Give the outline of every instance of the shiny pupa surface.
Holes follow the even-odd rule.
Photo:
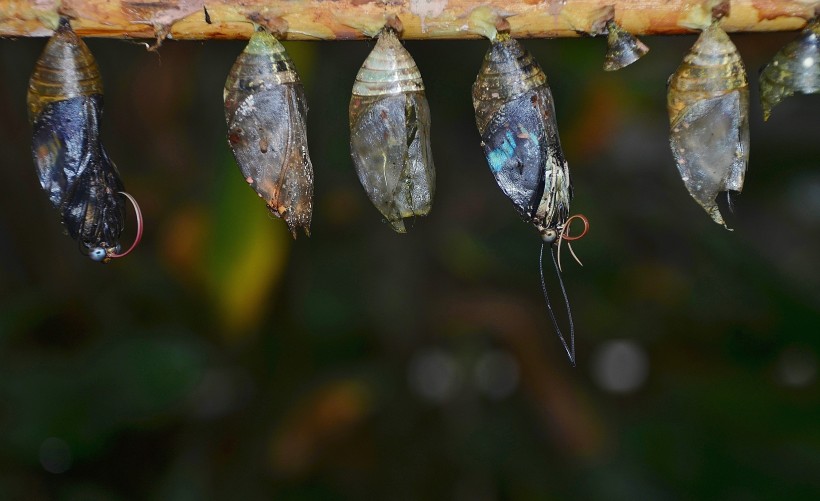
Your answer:
[[[773,108],[783,100],[795,94],[811,94],[820,92],[820,18],[815,18],[807,25],[798,38],[784,46],[762,70],[760,76],[761,102],[765,121],[768,120]]]
[[[406,230],[404,219],[428,214],[431,209],[435,188],[435,171],[430,144],[430,113],[421,76],[414,60],[401,43],[393,29],[385,28],[380,32],[377,43],[358,72],[352,93],[349,109],[351,157],[361,183],[371,201],[396,231],[403,234]]]
[[[670,123],[670,146],[680,175],[691,196],[703,207],[716,223],[726,225],[716,202],[719,192],[738,192],[742,190],[749,154],[749,127],[748,120],[749,98],[746,72],[738,51],[725,32],[715,22],[703,31],[674,74],[669,79],[667,101]]]
[[[607,43],[608,47],[603,67],[604,71],[615,71],[625,67],[633,63],[645,55],[650,49],[636,37],[624,30],[613,21],[607,23],[608,36],[607,34]]]
[[[38,60],[30,80],[27,99],[30,121],[33,127],[32,152],[40,183],[53,205],[60,213],[62,221],[69,235],[80,243],[80,251],[98,261],[107,261],[109,256],[119,250],[119,239],[124,227],[125,201],[119,194],[124,188],[118,172],[100,141],[100,124],[103,107],[103,93],[101,77],[96,63],[86,44],[75,34],[67,20],[63,19]]]
[[[499,187],[512,202],[523,219],[533,225],[543,235],[549,230],[561,231],[568,217],[572,191],[569,169],[561,148],[555,115],[553,99],[544,72],[528,51],[506,33],[500,33],[492,42],[472,89],[476,121],[487,161]]]
[[[306,127],[307,107],[303,87],[292,61],[279,41],[267,31],[257,29],[231,69],[224,88],[224,99],[228,142],[244,178],[264,201],[271,212],[285,221],[295,239],[299,227],[309,236],[312,213],[313,183],[313,169],[308,150]]]

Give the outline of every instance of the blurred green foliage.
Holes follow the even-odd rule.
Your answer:
[[[348,156],[347,107],[353,79],[373,42],[291,43],[286,45],[302,75],[310,107],[308,130],[317,183],[312,237],[293,241],[243,181],[226,146],[221,87],[242,42],[166,42],[156,54],[127,41],[89,40],[106,82],[104,138],[128,188],[143,204],[147,231],[142,246],[127,259],[104,266],[85,260],[66,236],[34,176],[25,111],[26,82],[44,40],[0,40],[0,476],[0,499],[557,499],[816,498],[820,493],[820,394],[816,377],[820,337],[820,127],[820,97],[796,97],[782,103],[763,124],[752,77],[752,157],[745,192],[737,200],[730,234],[717,225],[688,197],[668,153],[665,82],[695,38],[650,37],[650,55],[616,74],[603,73],[603,39],[525,41],[548,74],[577,194],[572,208],[592,220],[591,235],[574,245],[586,267],[564,266],[578,327],[578,368],[570,369],[552,332],[540,294],[537,269],[538,238],[497,189],[479,149],[469,92],[487,42],[408,42],[428,87],[438,185],[433,211],[400,237],[382,223],[361,189]],[[795,34],[734,35],[751,76]],[[612,381],[631,371],[638,376],[628,390],[612,390]],[[607,366],[613,343],[623,341],[627,356]]]

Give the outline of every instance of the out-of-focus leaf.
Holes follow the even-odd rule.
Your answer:
[[[371,389],[359,380],[337,380],[329,383],[315,390],[294,406],[275,432],[271,444],[271,458],[274,471],[281,475],[292,477],[301,476],[310,470],[330,443],[340,439],[367,416],[372,406]]]
[[[241,337],[261,319],[269,299],[272,288],[280,279],[287,261],[291,238],[284,223],[270,214],[263,203],[245,183],[232,159],[226,159],[218,184],[218,193],[210,220],[214,226],[210,232],[203,267],[207,271],[206,283],[227,337]]]
[[[191,205],[190,206],[180,207],[160,231],[161,237],[161,246],[160,251],[163,256],[163,262],[176,278],[186,284],[200,286],[209,272],[201,266],[210,230],[209,215],[205,207]]]
[[[607,75],[591,82],[583,88],[583,106],[576,111],[569,123],[571,127],[563,136],[568,156],[578,161],[584,159],[594,158],[606,149],[621,121],[623,102],[626,95],[618,78]]]
[[[168,332],[158,332],[156,336],[119,338],[66,359],[22,358],[0,370],[0,399],[15,411],[6,415],[2,423],[7,432],[3,441],[4,446],[34,460],[41,443],[48,437],[58,437],[67,443],[74,458],[79,460],[96,455],[107,446],[110,435],[137,423],[160,418],[180,409],[202,376],[205,360],[201,346],[181,338],[168,338]]]

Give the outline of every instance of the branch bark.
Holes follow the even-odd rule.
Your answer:
[[[397,15],[404,26],[403,39],[464,39],[481,37],[470,25],[469,16],[476,8],[485,7],[508,19],[513,36],[520,38],[574,37],[584,33],[596,33],[602,17],[611,16],[625,29],[637,35],[691,33],[688,20],[694,10],[702,7],[703,0],[516,0],[333,0],[136,0],[0,0],[0,36],[13,37],[50,36],[60,14],[71,17],[73,27],[80,35],[118,38],[189,39],[193,40],[248,38],[253,28],[247,20],[252,17],[278,32],[283,39],[298,40],[368,39],[390,14]],[[804,26],[820,3],[816,0],[733,0],[731,4],[731,14],[723,20],[723,28],[731,32],[796,30]]]

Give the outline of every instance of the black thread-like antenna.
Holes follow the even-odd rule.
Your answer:
[[[576,367],[574,328],[574,324],[569,301],[563,281],[552,246],[550,248],[552,259],[561,290],[566,306],[569,324],[570,334],[570,344],[568,345],[559,326],[548,295],[543,267],[543,257],[544,243],[542,243],[540,248],[539,257],[539,266],[542,289],[548,310],[556,332],[568,356],[572,366]]]

